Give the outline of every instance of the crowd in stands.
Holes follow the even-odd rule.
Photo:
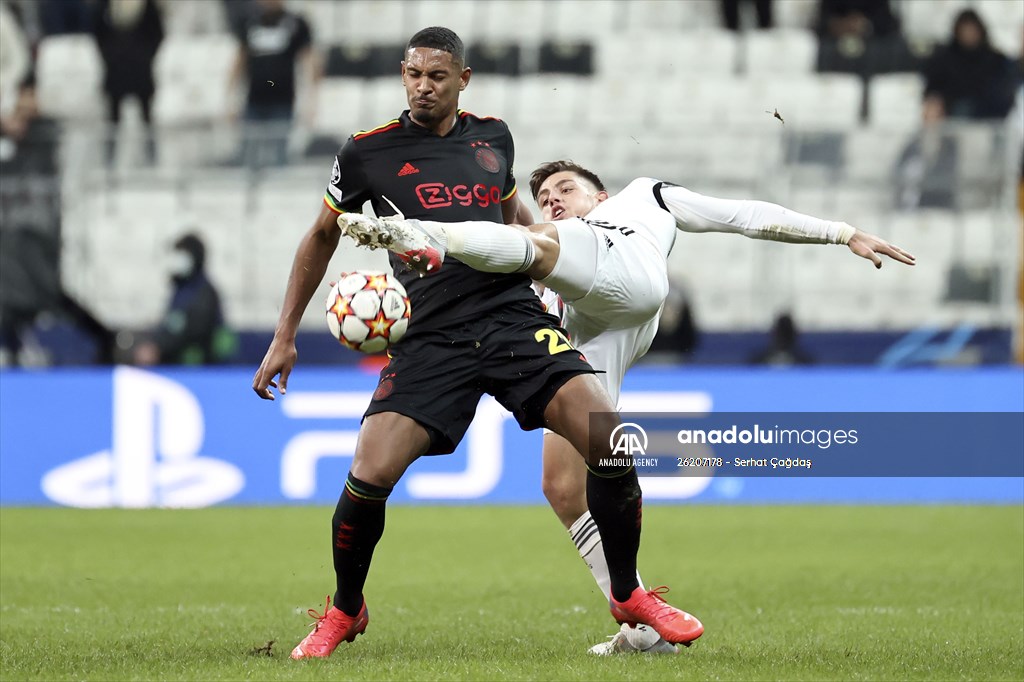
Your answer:
[[[11,189],[10,176],[36,161],[26,158],[22,144],[34,131],[52,137],[53,120],[40,114],[36,96],[37,58],[47,42],[63,36],[91,36],[102,64],[103,117],[114,129],[121,124],[124,102],[136,100],[145,132],[143,162],[152,165],[159,155],[155,103],[164,84],[156,75],[162,52],[174,35],[233,35],[235,50],[225,85],[223,118],[247,124],[240,151],[230,163],[255,168],[289,163],[288,138],[296,125],[313,126],[317,113],[325,108],[318,87],[325,79],[392,78],[396,72],[401,41],[375,40],[354,45],[338,36],[358,29],[337,26],[350,0],[308,2],[291,0],[0,0],[0,169],[8,189],[0,193],[5,223],[0,231],[7,260],[24,265],[26,252],[38,254],[38,267],[9,267],[0,282],[0,346],[17,351],[21,331],[40,310],[70,310],[103,341],[100,356],[109,359],[112,334],[69,298],[59,285],[59,212],[38,208],[39,229],[16,226],[10,217],[21,211]],[[717,23],[738,36],[791,30],[794,42],[814,36],[813,72],[853,74],[867,81],[885,73],[918,73],[923,81],[919,127],[904,141],[893,170],[894,206],[905,209],[955,207],[958,159],[961,151],[947,121],[1001,121],[1012,115],[1024,119],[1021,98],[1024,69],[1022,44],[996,46],[979,1],[966,0],[951,21],[947,38],[923,42],[912,26],[926,0],[817,0],[802,29],[779,25],[787,0],[713,0]],[[478,72],[514,79],[539,73],[599,76],[602,41],[577,34],[561,37],[538,25],[537,41],[467,38],[470,65]],[[181,361],[182,354],[160,349],[169,324],[166,319],[131,359],[144,364]],[[524,3],[471,3],[479,12],[557,13],[567,0]],[[697,336],[690,310],[686,307],[679,333],[693,343]],[[328,152],[352,130],[334,130],[317,153]],[[16,279],[17,272],[50,273],[43,286]],[[106,136],[106,164],[116,163],[116,133]],[[621,18],[630,12],[628,1],[601,5]],[[210,334],[224,325],[218,302],[217,314],[210,314]],[[215,355],[207,338],[203,354],[187,356],[204,362]],[[43,165],[53,164],[54,151],[42,145]],[[181,291],[176,290],[168,310],[180,310]],[[29,287],[38,299],[26,303],[20,293]],[[430,23],[447,24],[448,16],[422,17]],[[679,26],[678,41],[686,41],[685,26]],[[574,11],[586,12],[586,3],[576,2]],[[380,2],[391,7],[416,3]],[[331,11],[334,23],[322,21]]]

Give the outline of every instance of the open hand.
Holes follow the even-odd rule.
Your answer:
[[[877,269],[882,267],[882,260],[878,254],[883,254],[896,261],[912,266],[916,264],[916,258],[899,247],[891,244],[872,234],[857,230],[847,245],[853,253],[861,257],[872,261]]]

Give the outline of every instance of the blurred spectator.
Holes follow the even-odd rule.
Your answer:
[[[142,365],[167,364],[186,364],[191,365],[212,364],[224,361],[234,352],[234,336],[225,325],[218,291],[208,277],[205,268],[205,247],[199,236],[188,234],[175,241],[170,264],[172,287],[172,295],[165,315],[150,339],[137,346],[134,353],[135,363]]]
[[[735,31],[739,31],[741,27],[741,6],[753,6],[756,12],[757,25],[758,29],[767,29],[773,26],[773,0],[720,0],[724,24],[726,28]]]
[[[956,199],[958,152],[956,138],[944,125],[945,112],[941,98],[932,96],[925,99],[922,109],[922,127],[900,154],[895,171],[896,196],[895,201],[897,208],[907,210],[919,208],[955,208]]]
[[[30,54],[28,45],[23,32],[8,1],[0,1],[0,117],[8,116],[13,113],[18,95],[19,88],[27,75],[30,67]]]
[[[256,4],[257,0],[222,0],[224,13],[228,24],[229,30],[235,35],[241,35],[246,29],[249,22],[256,11]]]
[[[0,118],[0,364],[25,364],[29,353],[25,352],[37,318],[45,312],[58,314],[89,335],[95,343],[97,362],[109,362],[114,348],[113,333],[64,291],[60,279],[61,213],[60,202],[53,200],[54,191],[60,184],[57,156],[58,132],[55,122],[39,117],[33,82],[29,79],[20,90],[13,111]]]
[[[78,33],[89,33],[93,32],[95,16],[95,3],[99,0],[37,0],[37,8],[39,21],[44,36]]]
[[[873,74],[918,70],[919,58],[913,54],[899,30],[899,23],[890,6],[890,0],[820,0],[817,28],[819,38],[818,71],[853,73],[869,79]]]
[[[979,15],[973,10],[968,9],[959,13],[954,22],[949,45],[937,47],[925,66],[926,87],[924,96],[937,98],[942,101],[947,116],[954,118],[983,119],[1000,119],[1005,117],[1012,107],[1015,87],[1014,64],[990,44],[987,29]]]
[[[777,317],[772,327],[770,344],[764,349],[751,357],[751,363],[756,364],[778,366],[803,365],[814,364],[814,359],[800,347],[798,340],[798,332],[791,314],[785,313]]]
[[[258,0],[258,8],[239,35],[240,51],[231,74],[231,86],[233,91],[244,75],[248,77],[248,84],[244,117],[247,125],[244,161],[252,167],[269,164],[280,165],[286,163],[288,134],[294,115],[297,86],[296,67],[300,63],[310,80],[310,101],[305,103],[304,112],[311,117],[314,109],[315,85],[319,78],[319,69],[313,52],[311,31],[304,18],[285,9],[284,0]]]
[[[135,96],[139,100],[146,129],[146,155],[149,162],[155,161],[155,145],[152,128],[151,107],[155,90],[153,63],[164,34],[162,18],[154,0],[97,0],[95,26],[96,41],[105,66],[104,89],[108,103],[108,114],[112,127],[108,141],[108,162],[113,162],[118,125],[120,121],[122,101],[128,96]]]
[[[888,36],[898,32],[899,24],[891,9],[889,0],[820,0],[817,31],[820,37],[839,41],[853,39],[864,41],[874,38]]]

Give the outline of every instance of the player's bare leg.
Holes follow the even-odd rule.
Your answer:
[[[353,463],[332,520],[332,545],[337,583],[333,606],[329,597],[323,615],[310,611],[317,620],[313,630],[291,653],[293,659],[329,656],[342,641],[350,642],[365,630],[369,619],[363,591],[374,549],[383,532],[387,497],[410,464],[428,449],[430,440],[426,430],[411,418],[392,412],[385,412],[366,416],[360,431]]]

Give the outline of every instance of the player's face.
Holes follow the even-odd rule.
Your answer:
[[[414,121],[428,128],[435,128],[440,124],[451,119],[458,107],[459,94],[468,84],[471,72],[469,68],[459,69],[459,65],[454,62],[451,54],[440,50],[428,48],[412,48],[406,54],[406,59],[402,63],[402,79],[405,86],[410,113]]]
[[[544,221],[561,220],[576,217],[584,217],[600,203],[609,197],[607,192],[598,190],[586,180],[571,171],[563,171],[551,175],[542,183],[537,196],[537,200]]]

